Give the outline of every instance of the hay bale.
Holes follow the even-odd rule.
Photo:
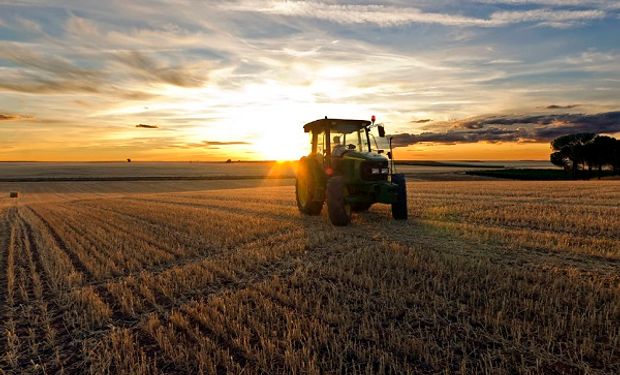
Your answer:
[[[18,192],[10,192],[10,198],[18,198],[19,194]]]

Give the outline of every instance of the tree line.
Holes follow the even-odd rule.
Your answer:
[[[563,167],[566,171],[572,171],[572,175],[576,178],[579,176],[586,177],[591,177],[593,169],[597,171],[599,177],[604,174],[620,174],[620,141],[613,137],[591,133],[579,133],[562,136],[555,139],[551,142],[552,152],[550,156],[550,161],[555,165]]]

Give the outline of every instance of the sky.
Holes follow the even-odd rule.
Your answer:
[[[296,159],[309,152],[308,139],[301,126],[320,117],[367,119],[374,114],[394,140],[396,158],[424,160],[499,160],[548,159],[550,139],[573,131],[620,135],[620,1],[534,0],[289,1],[249,0],[227,1],[144,0],[72,1],[0,1],[0,160],[83,161],[120,160],[168,161]]]

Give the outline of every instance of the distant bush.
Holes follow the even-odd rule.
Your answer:
[[[564,171],[555,169],[500,169],[496,170],[478,170],[465,172],[466,174],[487,177],[521,180],[564,180],[571,179]]]

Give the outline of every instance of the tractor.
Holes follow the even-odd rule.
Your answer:
[[[380,138],[385,138],[385,130],[382,124],[375,124],[375,115],[370,120],[333,119],[323,118],[303,125],[304,132],[310,134],[311,144],[310,154],[301,158],[298,164],[296,175],[296,199],[299,210],[305,215],[319,215],[326,201],[328,216],[334,226],[347,226],[351,220],[351,213],[367,211],[374,203],[390,204],[393,218],[399,220],[406,220],[408,216],[407,207],[406,181],[404,175],[394,173],[391,145],[386,158],[384,149],[380,149],[371,130],[376,127]]]

